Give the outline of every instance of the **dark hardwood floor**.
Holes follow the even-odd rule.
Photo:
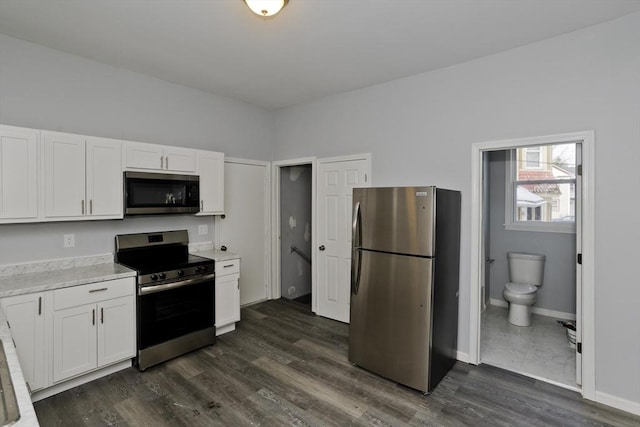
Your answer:
[[[141,373],[132,368],[92,382],[36,403],[35,409],[42,426],[99,426],[103,425],[134,426],[209,426],[278,425],[341,426],[350,425],[511,426],[590,425],[640,426],[640,418],[605,406],[584,400],[576,393],[493,367],[468,365],[458,362],[429,397],[351,365],[347,360],[348,325],[315,316],[303,305],[283,300],[263,302],[242,310],[242,320],[235,331],[220,337],[216,345],[186,355]]]

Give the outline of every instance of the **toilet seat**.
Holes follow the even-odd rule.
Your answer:
[[[524,283],[518,283],[508,282],[505,286],[506,290],[514,294],[521,295],[527,295],[531,294],[536,293],[537,289],[535,285]]]

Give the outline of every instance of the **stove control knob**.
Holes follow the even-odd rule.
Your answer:
[[[164,280],[166,278],[166,274],[164,273],[160,273],[159,276],[160,279]]]
[[[203,271],[202,268],[203,267],[199,267],[199,266],[195,268],[195,272],[197,273],[201,273]]]
[[[177,274],[179,278],[180,277],[184,276],[184,274],[185,274],[183,270],[177,270]]]
[[[150,276],[151,280],[155,281],[158,280],[158,275],[154,274],[153,274]]]
[[[201,272],[205,272],[207,271],[207,267],[206,266],[202,266],[201,268]]]

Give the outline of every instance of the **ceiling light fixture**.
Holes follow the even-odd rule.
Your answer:
[[[289,0],[244,0],[249,9],[259,16],[267,17],[272,16],[280,12],[287,4]]]

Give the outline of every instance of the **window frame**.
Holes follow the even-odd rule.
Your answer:
[[[554,222],[538,221],[520,221],[516,220],[516,213],[517,205],[515,207],[517,186],[531,182],[540,183],[548,182],[557,184],[570,183],[577,185],[577,176],[572,179],[521,181],[517,181],[517,158],[516,149],[511,149],[506,152],[505,183],[505,221],[504,226],[505,230],[562,233],[568,233],[575,234],[576,231],[575,218],[573,222],[566,222],[558,221]],[[566,142],[560,142],[549,144],[537,144],[534,146],[553,145],[559,145]]]

